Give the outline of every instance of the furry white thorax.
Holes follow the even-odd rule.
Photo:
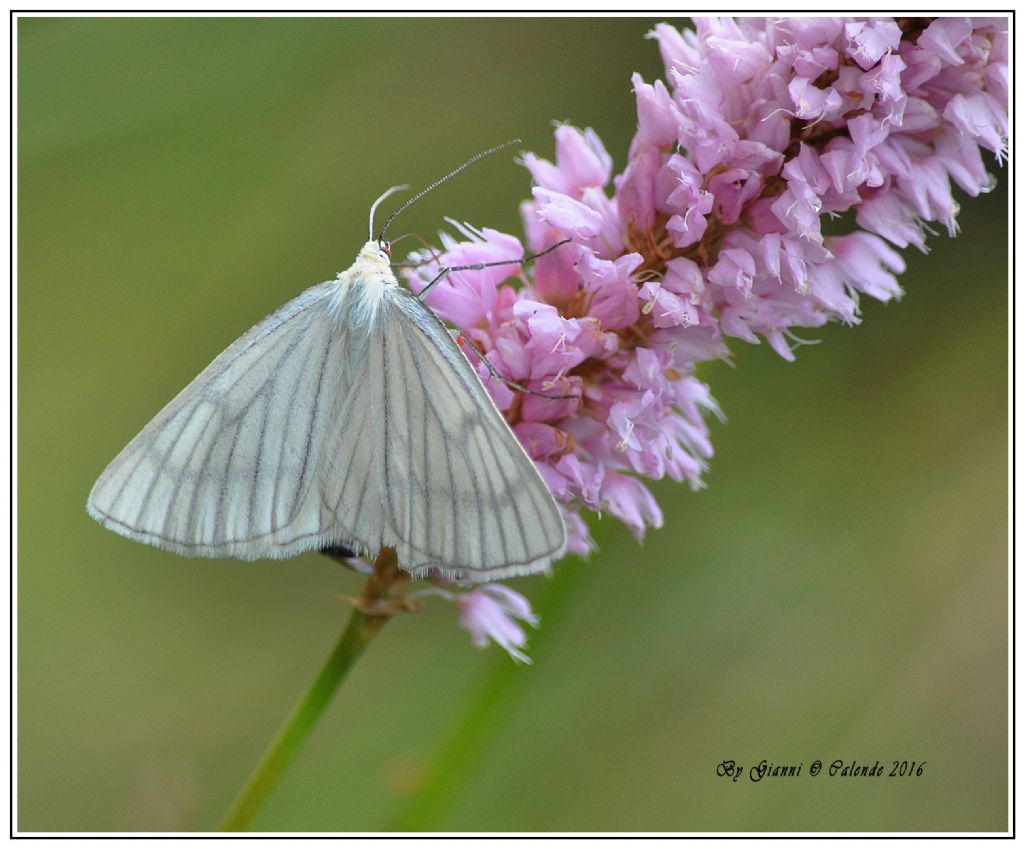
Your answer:
[[[368,285],[388,285],[397,286],[398,282],[390,266],[391,259],[376,240],[370,240],[361,249],[353,265],[338,276],[339,281],[351,282],[357,279]]]
[[[352,265],[346,270],[338,274],[335,282],[337,287],[331,302],[331,313],[338,317],[344,309],[350,309],[357,317],[355,323],[370,327],[375,322],[380,305],[390,287],[399,287],[398,282],[390,265],[391,259],[374,238],[363,246]]]

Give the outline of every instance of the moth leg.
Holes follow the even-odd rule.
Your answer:
[[[450,330],[457,345],[464,350],[468,348],[472,350],[479,361],[483,363],[488,370],[491,376],[513,389],[522,393],[553,400],[578,398],[578,395],[553,395],[535,391],[523,386],[517,382],[510,379],[501,374],[484,354],[470,341],[457,330]]]
[[[514,264],[524,264],[552,252],[559,247],[570,242],[572,238],[565,238],[543,250],[532,254],[527,254],[518,258],[493,261],[457,266],[451,266],[441,267],[439,273],[416,296],[422,301],[429,291],[444,279],[449,273],[470,270],[482,270],[486,268]],[[392,267],[402,268],[421,267],[413,263],[392,263]]]
[[[462,270],[459,268],[453,268],[443,267],[440,271],[416,296],[422,302],[426,295],[450,273],[454,270]]]

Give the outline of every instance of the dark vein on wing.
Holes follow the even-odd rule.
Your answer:
[[[331,332],[322,354],[315,394],[314,406],[310,417],[304,449],[302,467],[288,524],[292,523],[296,517],[300,503],[303,499],[303,492],[312,448],[313,436],[319,412],[323,379],[324,374],[336,336]]]
[[[215,447],[219,445],[224,432],[222,430],[209,440],[199,469],[186,516],[186,531],[198,535],[192,528],[194,527],[195,513],[199,494],[206,479],[213,479],[213,475],[207,470],[210,457]],[[207,422],[201,435],[201,439],[205,437],[206,428],[218,415],[211,415]],[[219,415],[223,420],[222,411]],[[195,444],[199,445],[199,439]]]
[[[193,443],[186,459],[182,466],[181,478],[185,478],[185,473],[194,458],[196,450],[205,437],[211,422],[218,418],[218,410],[213,409],[204,423],[199,435]],[[175,503],[182,489],[180,478],[178,484],[168,503],[160,533],[161,538],[167,538],[167,525]],[[190,504],[195,502],[195,494],[199,487],[202,478],[197,476]],[[187,532],[190,525],[186,524],[183,532]],[[191,508],[186,519],[190,520]],[[217,439],[213,439],[210,443],[215,443]],[[206,456],[210,453],[208,448]]]
[[[397,533],[397,519],[391,495],[391,486],[388,445],[390,438],[390,428],[389,399],[390,393],[388,375],[388,362],[387,335],[381,327],[382,350],[383,400],[384,407],[382,416],[384,424],[383,457],[384,475],[384,496],[392,525]]]
[[[154,490],[170,457],[176,449],[181,437],[192,421],[196,412],[203,402],[202,400],[192,406],[184,424],[178,431],[168,449],[164,452],[160,463],[152,477],[135,520],[137,524],[143,520]]]
[[[224,482],[220,489],[214,520],[214,538],[216,538],[216,529],[224,528],[223,519],[223,510],[225,498],[227,491],[227,482],[230,477],[230,471],[239,435],[243,421],[241,416],[236,418],[229,451],[225,464],[223,475]],[[225,528],[224,541],[220,544],[227,544],[227,533]]]
[[[455,447],[462,456],[474,492],[477,509],[477,520],[479,535],[479,547],[481,559],[485,555],[486,547],[485,524],[479,512],[481,500],[481,494],[476,476],[473,472],[473,466],[466,448],[466,439],[460,438],[461,433],[453,435],[444,424],[444,420],[432,396],[426,390],[423,395],[439,423],[440,428],[446,435],[446,450],[450,442],[454,441]],[[426,356],[427,361],[442,378],[442,382],[450,386],[447,380],[448,372],[440,367],[438,362],[431,356]],[[455,486],[449,462],[450,476],[452,483],[453,496],[458,497]],[[465,411],[460,404],[460,412],[466,415]]]
[[[136,443],[139,452],[131,471],[125,475],[116,495],[110,503],[111,511],[117,506],[127,487],[138,470],[143,460],[154,454],[152,443],[144,443],[142,438],[148,426],[130,443],[129,448]],[[182,402],[169,416],[166,422],[161,425],[160,434],[174,422],[187,407]]]
[[[282,437],[279,448],[276,468],[273,480],[270,502],[270,525],[273,532],[288,526],[289,522],[286,520],[278,525],[278,497],[287,447],[287,441]],[[286,417],[290,417],[296,405],[296,399],[302,386],[302,379],[296,379],[291,392],[286,410]],[[313,346],[309,346],[306,351],[300,371],[300,376],[305,373],[314,350]],[[307,332],[312,323],[312,319],[306,326]]]

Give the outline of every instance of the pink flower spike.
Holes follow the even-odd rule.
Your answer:
[[[585,554],[594,548],[581,512],[602,510],[624,522],[637,537],[663,520],[646,484],[668,476],[698,489],[712,449],[707,415],[718,411],[696,374],[704,362],[730,358],[733,342],[765,343],[789,361],[803,342],[799,331],[836,321],[859,324],[861,296],[888,302],[901,296],[902,247],[921,248],[938,223],[955,234],[959,209],[951,185],[972,196],[993,188],[985,147],[1000,165],[1007,154],[1008,18],[739,18],[695,18],[695,31],[659,24],[654,32],[665,67],[664,81],[631,76],[638,123],[625,160],[615,167],[594,131],[558,126],[552,162],[524,153],[534,195],[520,206],[529,251],[540,252],[564,238],[572,241],[531,263],[457,274],[437,287],[427,303],[461,329],[499,373],[530,390],[516,394],[471,360],[563,510],[570,552]],[[443,259],[479,262],[522,252],[510,235],[456,226],[464,242],[442,236]],[[417,291],[438,271],[427,255],[426,266],[406,272]]]
[[[517,662],[530,664],[531,660],[521,649],[527,645],[527,635],[516,619],[526,622],[535,628],[539,625],[539,620],[525,597],[504,585],[496,584],[485,584],[467,593],[456,595],[454,599],[459,609],[459,625],[470,634],[474,647],[485,648],[491,640],[499,645]]]

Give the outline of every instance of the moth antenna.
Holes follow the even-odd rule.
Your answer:
[[[371,207],[369,218],[369,231],[368,240],[373,240],[374,222],[375,213],[379,205],[387,198],[394,193],[409,189],[410,185],[401,185],[391,187],[375,200]]]
[[[383,240],[388,228],[394,219],[402,212],[425,195],[482,158],[515,144],[522,144],[522,139],[514,138],[474,155],[450,172],[413,196],[404,203],[387,218],[377,240]],[[370,238],[372,239],[372,226]]]

